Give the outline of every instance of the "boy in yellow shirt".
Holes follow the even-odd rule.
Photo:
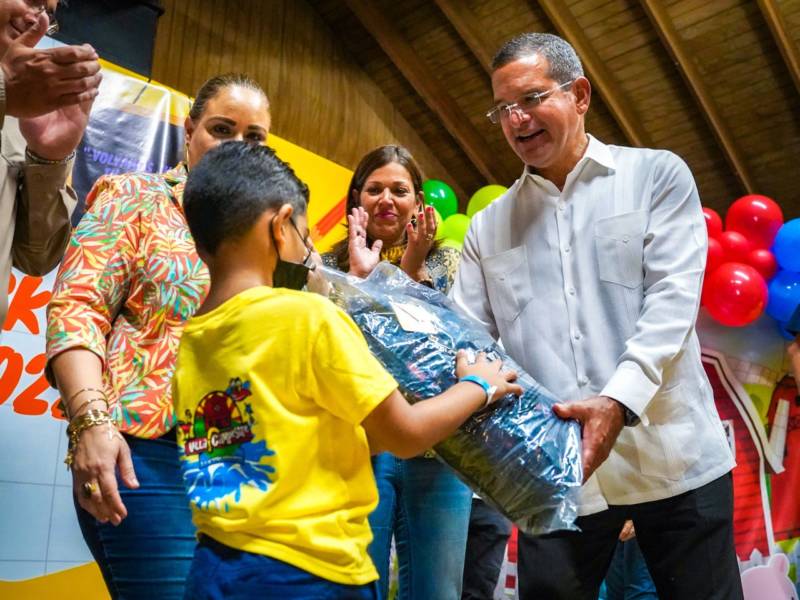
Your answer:
[[[199,536],[185,598],[353,598],[375,599],[377,573],[366,551],[372,537],[367,518],[378,502],[369,453],[388,450],[402,457],[415,456],[449,435],[476,410],[509,393],[521,394],[514,372],[500,372],[500,361],[489,363],[482,357],[472,365],[460,354],[455,367],[462,380],[440,396],[410,406],[399,392],[395,381],[372,356],[359,330],[346,314],[323,297],[297,290],[306,282],[312,249],[305,215],[308,198],[307,187],[266,147],[231,141],[209,152],[190,173],[184,196],[184,208],[191,233],[212,277],[208,298],[183,331],[173,386],[183,473]]]

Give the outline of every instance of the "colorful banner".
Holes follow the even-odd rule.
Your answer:
[[[56,271],[42,278],[26,276],[15,270],[9,283],[10,296],[9,311],[0,336],[0,456],[0,528],[0,599],[107,597],[99,572],[80,535],[73,508],[71,478],[63,462],[66,450],[65,420],[57,407],[59,394],[46,383],[43,373],[45,361],[44,349],[45,313]],[[163,171],[177,163],[184,147],[183,123],[190,107],[189,97],[103,62],[103,82],[84,138],[78,149],[71,183],[82,200],[98,176],[140,170],[154,172]],[[268,142],[282,159],[288,162],[310,189],[309,222],[318,249],[326,250],[343,233],[337,225],[343,221],[345,192],[352,172],[271,134]],[[73,221],[80,219],[81,206]]]

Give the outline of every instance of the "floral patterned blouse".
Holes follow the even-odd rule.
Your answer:
[[[103,360],[104,386],[120,430],[137,437],[152,438],[161,436],[175,426],[170,385],[183,325],[205,299],[209,284],[209,273],[197,254],[182,208],[182,196],[187,174],[183,164],[164,174],[130,174],[101,177],[86,198],[87,210],[74,232],[59,270],[48,311],[47,340],[47,360],[70,348],[86,348]],[[48,366],[49,381],[54,382]]]

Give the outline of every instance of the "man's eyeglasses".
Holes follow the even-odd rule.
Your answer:
[[[537,107],[548,97],[555,92],[571,85],[575,80],[570,80],[551,89],[541,92],[536,92],[524,95],[517,102],[506,104],[498,105],[494,107],[485,114],[492,124],[498,124],[502,119],[508,119],[512,113],[517,113],[518,117],[523,115],[521,113],[529,114]]]
[[[37,17],[43,12],[48,16],[49,24],[46,34],[51,35],[59,31],[59,25],[55,17],[55,11],[49,10],[47,1],[43,0],[25,0],[29,7],[33,10]]]

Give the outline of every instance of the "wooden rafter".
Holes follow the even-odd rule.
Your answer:
[[[748,193],[753,193],[757,187],[755,181],[730,132],[726,126],[713,100],[702,79],[700,72],[684,46],[661,0],[639,0],[667,50],[674,60],[689,88],[699,105],[728,162]]]
[[[462,0],[434,0],[437,5],[464,42],[478,61],[487,74],[491,74],[491,62],[493,57],[491,53],[492,46],[485,38],[479,24],[475,18],[474,14]]]
[[[485,139],[472,124],[449,93],[432,72],[421,60],[410,44],[398,34],[397,29],[369,0],[346,0],[346,4],[363,25],[372,35],[405,78],[442,122],[476,168],[490,182],[503,182],[502,170],[498,160],[490,151]]]
[[[798,92],[800,92],[800,53],[792,37],[789,33],[779,8],[774,0],[757,0],[761,12],[771,31],[777,46],[791,75]]]
[[[559,0],[538,0],[538,4],[561,36],[573,46],[583,63],[586,72],[591,82],[599,91],[604,102],[630,144],[642,147],[651,146],[651,141],[634,110],[620,91],[619,85],[609,70],[594,50],[579,24],[563,1]]]

